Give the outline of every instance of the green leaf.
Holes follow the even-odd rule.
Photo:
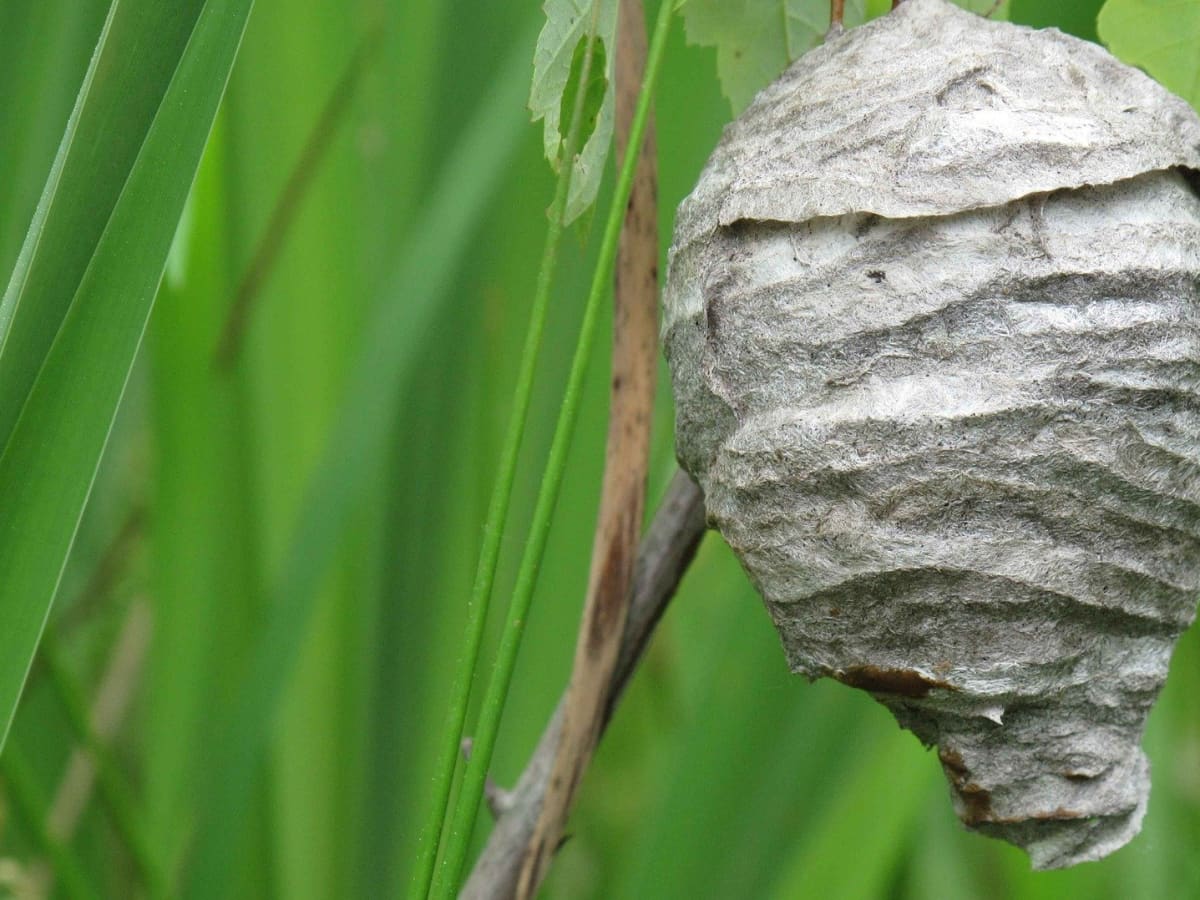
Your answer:
[[[1066,33],[1092,41],[1097,41],[1096,26],[1097,15],[1104,0],[1057,0],[1050,2],[1043,0],[1011,0],[1009,20],[1013,22],[1039,28],[1055,27]]]
[[[597,195],[612,137],[615,96],[613,86],[614,53],[608,52],[615,44],[617,0],[546,0],[543,6],[546,22],[538,38],[534,58],[534,71],[529,102],[534,121],[542,120],[544,124],[544,150],[546,157],[557,170],[567,124],[562,111],[573,108],[566,94],[576,92],[584,43],[593,24],[598,41],[595,60],[603,64],[593,68],[586,96],[591,104],[593,93],[601,90],[597,83],[603,78],[603,97],[595,112],[595,123],[575,160],[564,219],[569,224],[590,207]]]
[[[228,897],[236,861],[249,827],[242,814],[262,764],[267,741],[311,627],[318,594],[351,519],[367,497],[385,456],[398,403],[405,402],[404,389],[439,311],[450,297],[455,272],[471,247],[470,240],[492,196],[503,180],[522,133],[518,108],[528,63],[516,52],[504,64],[444,164],[419,224],[415,225],[381,295],[374,302],[326,444],[310,480],[270,593],[271,602],[243,673],[239,695],[205,750],[208,764],[200,811],[201,820],[183,897]]]
[[[729,100],[736,114],[746,107],[757,91],[775,79],[789,63],[820,43],[829,25],[830,4],[825,0],[690,0],[682,7],[689,43],[716,47],[718,73],[723,92]],[[847,27],[859,24],[864,20],[864,0],[847,0],[844,20]]]
[[[82,512],[160,280],[172,238],[239,43],[252,0],[195,0],[166,4],[151,0],[125,0],[111,9],[0,309],[0,576],[0,743],[5,737]]]
[[[0,114],[0,173],[0,251],[0,286],[11,271],[36,205],[109,6],[104,0],[10,0],[0,4]]]
[[[597,37],[593,52],[593,60],[584,94],[582,118],[580,125],[579,145],[584,147],[595,131],[607,92],[608,80],[606,76],[606,55],[603,41]],[[588,42],[586,37],[581,37],[576,46],[571,63],[570,74],[560,105],[559,122],[569,122],[581,86],[580,82]]]
[[[1166,87],[1200,109],[1200,54],[1196,51],[1200,43],[1200,5],[1192,0],[1169,2],[1162,0],[1109,0],[1100,11],[1097,24],[1100,39],[1122,61],[1142,68]]]
[[[689,43],[716,47],[718,73],[723,92],[730,101],[735,115],[743,110],[759,90],[771,82],[793,61],[822,42],[829,25],[830,4],[825,0],[687,0],[683,7]],[[854,27],[891,10],[891,0],[848,0],[845,6],[844,25]],[[1009,0],[954,0],[965,9],[998,21],[1008,18]]]

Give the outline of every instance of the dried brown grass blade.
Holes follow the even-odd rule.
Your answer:
[[[524,857],[516,896],[524,898],[534,895],[558,846],[578,785],[590,760],[606,716],[612,679],[628,612],[644,508],[657,354],[658,229],[657,225],[655,147],[652,121],[641,148],[628,148],[628,134],[645,68],[647,45],[642,0],[620,0],[615,72],[617,157],[633,151],[640,154],[622,229],[616,264],[611,403],[602,496],[594,543],[588,589],[564,711],[562,732],[551,771],[544,804]]]

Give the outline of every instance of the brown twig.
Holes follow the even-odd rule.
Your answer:
[[[151,632],[151,613],[147,602],[135,599],[131,604],[101,677],[90,712],[91,723],[96,736],[106,741],[112,741],[126,715],[137,687]],[[74,750],[57,790],[48,817],[48,825],[53,835],[67,841],[74,831],[91,795],[96,776],[96,762],[88,750],[81,747]]]
[[[91,724],[96,736],[106,741],[113,738],[125,717],[137,688],[151,629],[150,607],[143,601],[134,600],[131,604],[100,681],[90,712]],[[78,746],[72,753],[47,815],[47,829],[52,836],[63,843],[70,841],[94,791],[97,775],[97,761],[88,749]],[[42,896],[51,896],[54,874],[52,868],[43,861],[31,868],[42,891]]]
[[[610,416],[601,502],[592,555],[588,589],[548,792],[526,851],[516,895],[523,900],[536,893],[560,840],[573,800],[597,742],[605,714],[629,604],[639,535],[644,510],[657,353],[657,266],[658,258],[657,197],[653,116],[652,112],[641,148],[627,143],[646,63],[647,43],[642,0],[620,0],[615,67],[617,158],[629,152],[638,154],[632,190],[623,221],[616,263]]]
[[[128,510],[119,527],[89,575],[84,587],[79,591],[74,602],[65,607],[54,623],[60,635],[67,634],[88,618],[97,606],[105,600],[128,568],[134,552],[142,538],[147,518],[145,505],[136,501]]]
[[[633,592],[617,661],[609,686],[608,701],[600,725],[602,732],[642,656],[652,634],[693,557],[706,527],[703,500],[698,487],[683,472],[677,472],[640,546],[633,584]],[[518,875],[545,797],[559,743],[567,699],[565,692],[515,787],[505,798],[509,809],[500,816],[460,895],[460,900],[509,900],[516,895]]]
[[[842,26],[844,19],[844,0],[831,0],[830,7],[830,28],[832,29],[836,26]]]
[[[214,366],[219,369],[228,369],[238,357],[254,300],[260,293],[272,269],[302,202],[309,190],[342,120],[350,108],[350,102],[367,64],[381,44],[384,31],[380,25],[374,25],[363,37],[329,96],[307,137],[300,154],[272,210],[265,230],[240,281],[224,323],[214,356]]]

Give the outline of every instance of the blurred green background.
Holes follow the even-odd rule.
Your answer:
[[[440,0],[258,1],[180,228],[163,285],[6,750],[29,763],[26,773],[7,770],[0,802],[0,892],[32,897],[64,886],[42,866],[50,804],[75,799],[83,810],[66,843],[85,883],[104,896],[139,896],[147,859],[196,896],[319,898],[393,896],[408,880],[464,623],[464,611],[521,348],[554,181],[523,103],[541,11],[536,6]],[[710,533],[599,749],[543,896],[569,898],[851,898],[1200,897],[1200,648],[1195,630],[1184,637],[1145,738],[1155,783],[1142,835],[1112,858],[1065,872],[1033,874],[1019,850],[964,832],[955,819],[937,760],[864,693],[791,677],[761,604],[727,547]],[[11,270],[109,5],[105,0],[4,0],[0,5],[0,272]],[[598,341],[561,499],[499,740],[494,773],[501,785],[515,780],[567,678],[588,570],[607,423],[607,339]],[[272,732],[269,755],[245,773],[214,770],[213,744],[248,685],[245,665],[298,555],[290,549],[305,504],[333,538],[319,543],[330,563],[295,576],[316,604],[283,696],[258,711]],[[565,240],[495,594],[498,607],[509,593],[557,413],[599,237],[600,222],[586,219]],[[731,112],[717,81],[714,49],[689,46],[680,20],[673,23],[656,104],[664,256],[676,205],[690,189]],[[402,385],[362,408],[361,427],[379,448],[364,465],[336,466],[355,392],[390,382],[362,372],[379,307],[409,315],[390,366]],[[105,696],[110,753],[96,790],[65,777],[79,741],[79,709]],[[241,350],[229,367],[213,361],[221,330],[265,234],[278,240],[278,254],[250,296]],[[1062,27],[1094,40],[1098,0],[1013,1],[1012,20]],[[649,505],[652,509],[674,467],[666,371],[660,372]],[[437,225],[439,207],[464,215],[463,243],[406,265],[405,252]],[[236,850],[218,882],[197,881],[185,861],[221,831]],[[325,483],[350,501],[327,514],[311,484],[321,458],[335,461]],[[224,784],[250,786],[226,801],[224,822],[199,816]],[[283,229],[270,219],[292,177],[302,185]],[[315,164],[303,154],[315,126],[329,137],[328,150]],[[471,133],[483,136],[483,158],[455,155]],[[347,76],[351,88],[320,127],[323,108]],[[598,208],[612,190],[612,161]]]

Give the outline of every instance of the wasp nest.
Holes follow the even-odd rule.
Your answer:
[[[910,0],[886,18],[835,37],[797,62],[729,127],[678,218],[665,301],[664,339],[673,374],[679,458],[704,488],[708,512],[761,590],[795,672],[831,677],[871,692],[926,744],[935,744],[963,823],[1026,848],[1038,869],[1104,857],[1136,835],[1145,810],[1150,777],[1139,741],[1178,636],[1192,621],[1200,576],[1200,201],[1191,181],[1200,163],[1200,123],[1186,104],[1097,46],[1061,34],[982,20],[939,0]]]

